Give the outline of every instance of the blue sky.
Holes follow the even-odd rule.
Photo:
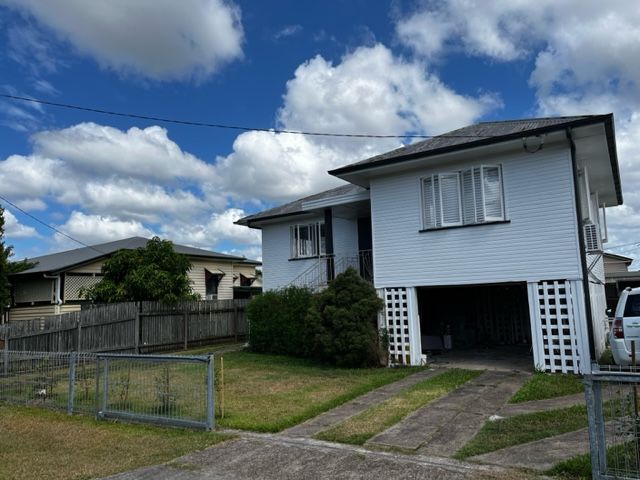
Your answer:
[[[59,0],[0,0],[0,92],[54,101],[157,116],[266,128],[402,135],[440,133],[475,121],[547,115],[615,112],[626,206],[610,210],[610,246],[640,242],[638,155],[632,145],[640,130],[640,63],[640,11],[630,2],[558,1],[454,0],[431,2],[340,0],[323,2],[190,0],[93,1]],[[260,258],[260,233],[232,224],[239,217],[337,184],[325,171],[398,146],[401,140],[337,140],[179,126],[0,100],[0,194],[35,216],[86,243],[97,243],[133,235],[157,235],[186,244]],[[15,246],[16,257],[32,256],[77,246],[7,205],[7,240]],[[637,245],[614,248],[617,253],[636,255]]]

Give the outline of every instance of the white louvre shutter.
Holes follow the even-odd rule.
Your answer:
[[[473,170],[474,185],[476,216],[476,223],[481,223],[485,221],[484,202],[482,185],[481,168],[476,166]]]
[[[476,223],[475,189],[474,186],[473,169],[462,170],[462,190],[463,212],[463,224],[472,224]]]
[[[450,226],[462,224],[461,213],[460,184],[459,173],[454,173],[440,174],[440,193],[442,216],[442,226]]]
[[[422,179],[423,211],[423,228],[427,229],[436,227],[436,210],[435,191],[433,182],[433,178],[430,176]]]
[[[441,227],[442,225],[441,205],[440,188],[440,184],[439,175],[435,175],[431,178],[433,178],[434,191],[435,213],[436,213],[435,218],[435,227]]]
[[[503,220],[503,214],[501,176],[500,168],[497,166],[483,166],[482,171],[485,217],[486,220]]]
[[[297,231],[296,232],[297,228],[294,224],[294,226],[290,226],[290,253],[291,257],[289,258],[295,258],[298,256],[297,245],[296,235]]]

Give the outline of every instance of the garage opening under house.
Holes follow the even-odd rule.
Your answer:
[[[604,350],[607,324],[602,251],[607,239],[606,208],[623,204],[612,114],[486,122],[462,128],[330,171],[347,184],[240,219],[237,223],[262,230],[264,290],[275,289],[293,284],[321,288],[347,265],[364,265],[385,303],[379,326],[388,332],[391,362],[416,365],[424,361],[423,352],[436,349],[450,331],[451,349],[508,347],[525,350],[531,366],[549,371],[585,373]]]

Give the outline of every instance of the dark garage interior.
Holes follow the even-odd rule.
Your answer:
[[[504,351],[507,346],[510,351],[531,357],[531,335],[527,289],[526,283],[506,283],[503,284],[436,287],[421,287],[417,289],[423,353],[434,354],[450,352],[455,353],[487,351],[500,349]]]

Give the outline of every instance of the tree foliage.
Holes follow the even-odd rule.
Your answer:
[[[155,237],[143,247],[132,250],[120,250],[104,262],[102,269],[103,277],[100,282],[91,287],[80,291],[83,297],[96,303],[110,303],[130,301],[157,301],[172,302],[183,300],[198,299],[197,295],[193,293],[187,273],[192,265],[187,256],[175,252],[172,242]]]
[[[306,329],[312,337],[311,348],[313,356],[327,362],[340,366],[359,367],[380,365],[381,358],[380,341],[377,328],[377,315],[384,303],[377,295],[374,287],[359,276],[355,269],[349,267],[345,272],[337,276],[326,289],[316,295],[306,317]]]
[[[10,273],[10,264],[9,259],[12,254],[12,246],[6,246],[4,242],[4,209],[0,206],[0,314],[4,312],[4,309],[11,303],[11,297],[10,286],[8,276]]]

